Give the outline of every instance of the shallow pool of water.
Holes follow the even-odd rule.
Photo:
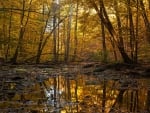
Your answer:
[[[43,81],[39,81],[26,87],[20,92],[16,92],[15,87],[20,87],[8,81],[8,87],[7,91],[3,97],[0,102],[0,107],[1,113],[21,113],[19,112],[26,113],[130,113],[128,112],[137,113],[148,113],[150,109],[150,79],[131,79],[126,77],[118,79],[111,79],[104,77],[98,77],[94,75],[87,75],[76,73],[78,74],[65,73],[67,74],[57,74],[50,77]]]

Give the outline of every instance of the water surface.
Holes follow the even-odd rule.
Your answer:
[[[130,78],[125,76],[121,78],[110,78],[105,76],[97,75],[87,75],[79,73],[74,74],[65,72],[67,73],[59,73],[50,75],[46,73],[49,77],[44,80],[40,80],[40,77],[33,85],[32,83],[26,87],[23,88],[21,92],[14,90],[20,86],[16,82],[14,83],[9,81],[5,81],[5,88],[2,89],[8,89],[2,96],[1,94],[0,109],[2,113],[21,113],[19,112],[26,113],[130,113],[128,112],[137,113],[148,113],[150,109],[150,79],[138,79],[134,78],[130,79]]]

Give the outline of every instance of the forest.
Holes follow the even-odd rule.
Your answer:
[[[150,113],[150,0],[0,0],[0,112],[3,113]]]
[[[150,0],[114,0],[110,2],[109,0],[19,0],[2,0],[0,3],[0,51],[1,63],[4,59],[5,62],[18,63],[32,63],[55,62],[63,62],[86,61],[115,62],[135,63],[140,62],[149,62],[150,54],[149,55],[150,49],[150,24],[149,20],[150,16]]]

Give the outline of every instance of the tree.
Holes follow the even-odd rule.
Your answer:
[[[76,6],[76,10],[75,21],[74,34],[74,50],[73,61],[75,61],[77,54],[78,38],[78,17],[79,5],[79,1],[77,0],[76,3],[77,1]]]
[[[38,47],[37,54],[36,63],[39,63],[40,62],[40,58],[43,50],[50,36],[53,34],[53,45],[54,43],[53,48],[54,61],[56,61],[57,57],[56,52],[57,54],[56,44],[57,40],[56,42],[56,30],[57,26],[67,17],[65,17],[61,19],[56,23],[56,13],[59,13],[57,12],[58,10],[58,6],[59,8],[58,4],[57,4],[54,2],[53,2],[48,10],[48,12],[46,20],[47,21],[43,21],[45,22],[44,27],[43,29],[43,27],[41,28],[42,30],[40,38],[39,46]],[[51,30],[47,33],[46,32],[48,25],[48,24],[52,24],[50,22],[51,19],[53,19],[53,26]],[[43,8],[43,14],[44,16],[44,12],[45,12]],[[45,38],[44,39],[45,34],[47,34]],[[52,14],[52,16],[54,17],[50,18]]]
[[[31,5],[32,4],[32,0],[30,0],[30,4],[29,2],[30,7],[28,9],[28,13],[25,21],[25,7],[26,3],[25,0],[23,0],[22,3],[22,12],[20,16],[20,29],[18,43],[14,54],[11,60],[11,62],[16,63],[18,57],[19,49],[21,49],[22,45],[22,43],[25,31],[29,18]]]
[[[73,6],[71,2],[73,1],[70,0],[70,3],[68,11],[68,17],[67,30],[67,37],[66,35],[67,39],[66,37],[66,43],[64,44],[66,44],[65,48],[65,52],[64,61],[67,62],[69,61],[70,45],[71,31],[71,27],[72,23],[71,25],[72,19],[72,9],[73,11],[72,7],[73,9],[72,5]]]
[[[10,12],[9,24],[8,37],[8,43],[5,56],[7,62],[8,58],[8,57],[10,49],[10,42],[11,36],[12,22],[12,8]]]
[[[135,46],[135,41],[136,39],[134,26],[133,19],[133,15],[132,17],[133,13],[132,15],[131,5],[131,1],[129,0],[127,0],[127,6],[129,18],[129,25],[130,31],[129,29],[130,33],[130,43],[131,53],[131,57],[134,61]]]
[[[145,7],[143,1],[144,0],[139,0],[141,9],[142,11],[142,16],[145,24],[146,30],[146,35],[147,39],[149,42],[150,44],[150,23],[148,17],[146,13]],[[150,0],[149,0],[149,4],[150,2]]]
[[[100,19],[107,29],[112,37],[114,42],[116,45],[122,57],[124,62],[127,63],[133,63],[132,59],[130,59],[130,58],[126,52],[122,44],[120,44],[121,37],[118,37],[118,35],[115,30],[110,20],[106,11],[106,8],[105,8],[103,0],[99,0],[99,6],[102,8],[103,12],[104,13],[100,13],[99,9],[95,2],[91,0],[90,1],[92,4],[98,15]]]
[[[101,21],[101,25],[102,37],[102,53],[103,57],[102,61],[105,62],[107,62],[107,53],[106,42],[105,31],[105,27]],[[100,13],[102,13],[102,8],[100,6]],[[104,111],[103,110],[103,112],[104,112]]]
[[[0,36],[1,34],[0,39],[0,50],[1,48],[0,52],[1,54],[0,56],[6,59],[4,60],[7,61],[8,61],[8,57],[10,56],[10,52],[12,47],[10,46],[12,45],[11,40],[11,36],[12,38],[11,34],[12,28],[11,30],[12,26],[13,14],[12,8],[12,4],[11,3],[13,2],[5,1],[1,1],[0,8],[1,6],[0,15],[0,24],[1,22],[0,31]],[[8,11],[4,9],[8,8],[6,7],[9,6],[10,8]]]
[[[107,57],[112,58],[113,57],[115,61],[122,60],[127,63],[137,62],[142,53],[149,57],[149,54],[143,49],[148,49],[148,43],[146,43],[146,39],[141,37],[147,37],[147,40],[149,40],[150,35],[149,12],[149,8],[150,0],[133,0],[135,1],[127,0],[114,0],[112,3],[108,0],[81,0],[83,1],[75,0],[74,1],[70,0],[57,1],[55,0],[51,1],[43,0],[42,1],[36,0],[22,0],[18,2],[18,0],[4,0],[0,2],[0,57],[4,57],[7,61],[11,60],[13,63],[30,61],[28,59],[33,62],[40,63],[41,61],[45,61],[50,60],[55,62],[60,60],[68,62],[69,61],[75,61],[80,58],[83,60],[97,60],[108,61]],[[113,54],[111,55],[111,51]]]
[[[40,58],[42,53],[43,47],[41,46],[43,46],[45,31],[46,33],[46,29],[48,25],[49,19],[51,12],[50,8],[48,8],[47,17],[45,20],[44,16],[45,18],[45,11],[46,13],[45,8],[45,3],[43,2],[42,16],[42,19],[44,23],[44,25],[42,25],[41,30],[39,42],[37,52],[36,59],[36,63],[39,63],[40,62]],[[48,5],[48,4],[47,3],[47,5]]]

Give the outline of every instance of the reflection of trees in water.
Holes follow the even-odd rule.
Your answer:
[[[147,92],[147,96],[146,109],[149,113],[150,111],[150,88]]]
[[[103,90],[102,103],[102,113],[105,113],[106,100],[106,86],[107,82],[104,78],[103,83]]]
[[[45,98],[41,95],[45,92],[43,92],[43,88],[51,93],[48,98],[49,98],[47,104],[47,111],[62,112],[62,111],[70,113],[72,112],[80,113],[84,112],[89,113],[109,113],[113,112],[114,113],[119,112],[117,113],[124,112],[141,112],[145,110],[150,111],[150,90],[149,90],[144,86],[147,84],[143,79],[143,81],[139,79],[140,80],[112,80],[105,78],[96,78],[93,76],[79,75],[81,74],[75,75],[68,73],[67,74],[62,76],[60,75],[55,75],[48,79],[48,80],[41,82],[37,83],[39,84],[32,88],[29,88],[33,91],[29,94],[21,94],[20,99],[20,101],[27,101],[28,103],[27,98],[31,104],[33,98],[36,99],[36,97],[38,102],[37,107],[39,111],[38,105],[39,106],[43,104],[44,104]],[[37,89],[39,94],[33,92],[37,92]],[[40,97],[40,102],[38,101],[39,99]],[[60,109],[57,111],[55,110]],[[35,109],[30,109],[33,110]]]
[[[146,98],[141,98],[141,96],[144,96],[146,92],[143,88],[143,90],[139,89],[139,86],[140,82],[132,80],[126,81],[126,80],[121,83],[117,80],[109,80],[105,79],[99,80],[101,79],[94,78],[90,76],[86,77],[77,77],[79,76],[73,77],[68,76],[64,79],[65,83],[65,95],[66,101],[70,102],[71,103],[67,105],[65,109],[66,112],[74,112],[72,111],[81,112],[85,112],[90,113],[95,112],[100,112],[104,113],[113,112],[139,112],[146,109],[145,108],[146,106],[148,111],[150,102],[148,99],[150,99],[150,96],[147,96],[147,105],[141,104],[146,102]],[[147,95],[149,95],[149,92],[147,92]]]

